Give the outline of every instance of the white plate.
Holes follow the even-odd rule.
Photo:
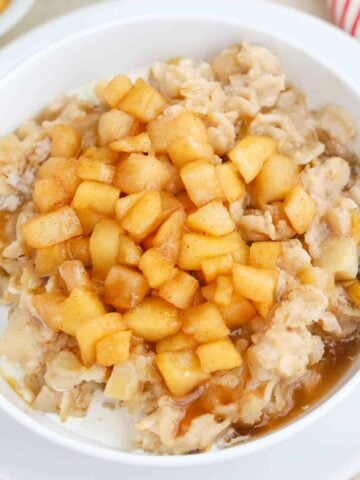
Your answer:
[[[11,0],[9,5],[0,15],[0,36],[4,35],[8,31],[18,23],[25,15],[29,11],[33,4],[35,0]]]
[[[212,466],[211,470],[194,468],[190,471],[194,478],[214,478],[220,474],[232,479],[241,475],[247,478],[303,478],[306,474],[309,478],[324,479],[347,478],[360,468],[360,460],[358,456],[360,427],[356,428],[358,422],[354,421],[360,396],[359,391],[334,413],[301,434],[281,445],[226,466]],[[97,479],[104,474],[104,462],[87,459],[49,444],[12,424],[10,419],[1,420],[2,432],[0,443],[0,465],[4,470],[3,475],[18,479],[45,478],[41,476],[52,473],[51,478],[84,478]],[[332,61],[341,66],[345,73],[360,83],[360,70],[354,66],[353,59],[359,56],[359,48],[355,43],[327,25],[305,15],[269,5],[252,2],[241,11],[241,18],[252,24],[256,9],[257,25],[266,30],[267,26],[280,31],[288,38],[310,50],[316,50],[325,60]],[[3,73],[39,49],[56,40],[87,26],[95,25],[119,17],[151,12],[164,11],[165,1],[157,0],[150,3],[141,1],[128,3],[117,2],[93,7],[67,16],[26,36],[9,47],[0,56],[0,65]],[[224,0],[220,3],[208,0],[207,2],[183,2],[175,7],[166,5],[165,10],[173,12],[198,12],[205,11],[210,14],[226,14],[231,2]],[[110,479],[121,473],[124,478],[129,478],[131,472],[142,478],[165,478],[164,474],[154,471],[135,470],[124,467],[107,465],[106,470],[106,477]],[[181,478],[185,475],[184,471],[176,476],[172,473],[172,478]],[[21,457],[28,461],[18,461],[20,455],[16,452],[21,452]],[[42,453],[46,448],[46,458]],[[54,469],[54,463],[60,467]]]

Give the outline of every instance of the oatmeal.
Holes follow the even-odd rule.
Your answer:
[[[64,422],[71,415],[84,416],[96,391],[129,412],[134,418],[133,447],[157,454],[186,454],[235,444],[274,427],[307,407],[312,397],[317,399],[336,381],[329,371],[342,373],[357,351],[360,316],[360,285],[357,279],[360,232],[360,193],[353,142],[356,134],[355,122],[341,106],[328,105],[314,112],[308,107],[305,95],[287,82],[279,59],[266,48],[245,43],[225,50],[209,63],[180,58],[152,66],[148,80],[139,79],[134,83],[124,74],[96,85],[94,101],[71,97],[58,100],[12,134],[0,140],[0,286],[3,303],[10,306],[8,325],[0,341],[0,371],[13,364],[21,373],[11,380],[20,394],[37,410],[58,414]]]

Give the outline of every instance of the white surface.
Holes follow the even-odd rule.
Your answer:
[[[0,15],[0,37],[7,32],[21,20],[29,10],[32,6],[35,0],[12,0],[10,4]]]
[[[353,420],[357,412],[356,403],[349,403],[345,409],[343,404],[336,412],[305,432],[299,435],[286,443],[260,454],[261,460],[250,457],[237,462],[237,468],[229,465],[225,467],[213,467],[206,472],[202,469],[203,478],[215,478],[215,474],[219,477],[219,472],[231,479],[240,476],[247,478],[286,478],[290,476],[295,479],[294,472],[300,473],[298,478],[306,475],[310,478],[322,479],[345,478],[358,470],[359,435],[360,431],[356,431],[356,424]],[[49,478],[49,472],[59,471],[59,477],[52,473],[51,478],[99,478],[100,473],[104,477],[104,463],[86,459],[81,460],[76,454],[71,454],[51,445],[37,446],[38,458],[31,451],[28,458],[34,458],[34,463],[32,467],[26,466],[22,459],[18,464],[24,465],[27,476],[21,476],[20,466],[14,473],[7,469],[2,473],[16,479],[29,478],[29,472],[33,472],[33,478],[40,479],[41,471],[32,469],[42,467]],[[78,24],[80,17],[83,23],[90,22],[99,23],[103,20],[120,16],[123,10],[119,10],[119,3],[100,10],[92,9],[88,15],[78,14],[79,17],[67,18],[66,25],[58,21],[47,34],[46,41],[51,40],[53,34],[63,36],[65,28],[69,34],[71,28],[78,30]],[[313,38],[318,36],[319,25],[311,21],[307,23],[306,29],[307,33],[306,38],[302,34],[304,27],[301,19],[290,15],[287,23],[283,25],[282,31],[289,37],[300,39],[302,44],[312,49],[314,45]],[[44,33],[39,33],[33,37],[27,38],[26,44],[9,47],[7,58],[18,63],[22,54],[29,55],[30,48],[37,48],[45,37]],[[334,57],[335,50],[334,45],[338,34],[330,34],[331,30],[324,28],[317,50],[324,48],[322,57],[329,60]],[[111,476],[113,472],[125,478],[135,475],[140,478],[163,478],[157,473],[141,477],[141,471],[118,466],[114,467],[108,465],[106,472],[106,478],[116,478]],[[8,437],[4,432],[4,425],[10,421],[1,422],[2,428],[1,441],[6,438],[4,447],[0,444],[0,466],[12,457],[7,456],[4,449],[8,443]],[[275,18],[265,9],[261,20],[276,30],[276,22],[280,21],[280,12]],[[60,470],[45,465],[49,458],[48,453],[53,450],[59,464],[63,466]],[[355,73],[354,69],[349,62],[345,61],[346,55],[342,55],[335,62],[343,64],[348,74],[354,77]],[[357,50],[351,41],[346,40],[341,36],[339,40],[349,53],[351,49]],[[23,458],[23,448],[19,444],[17,449],[13,444],[11,450],[16,456],[11,458],[19,460],[16,450],[20,450]],[[70,457],[78,459],[79,473],[75,472]],[[336,437],[327,430],[320,426],[323,424],[330,428],[336,426]],[[191,472],[195,478],[202,478],[199,474],[200,470],[193,468]],[[351,402],[359,402],[359,392],[351,398]],[[183,478],[187,475],[184,471],[177,477],[173,473],[171,478]],[[24,442],[31,447],[42,440]],[[25,436],[18,433],[14,440],[18,442]],[[347,476],[339,476],[344,469],[349,468]],[[14,432],[21,427],[9,428],[9,434]],[[298,82],[308,81],[299,74]],[[322,460],[327,461],[327,466],[331,465],[331,469],[327,470]],[[224,12],[226,2],[222,2],[220,9]],[[157,2],[152,2],[151,7],[156,9]],[[341,419],[335,417],[339,412],[343,415]],[[46,449],[46,459],[40,454]],[[207,11],[211,3],[207,1]],[[317,467],[321,473],[314,472]],[[4,64],[0,55],[0,64]],[[342,447],[340,456],[338,447]],[[270,469],[267,474],[263,469]],[[293,69],[297,65],[293,61]],[[27,449],[25,458],[29,455]],[[344,437],[349,444],[345,444]],[[316,458],[317,465],[313,465]],[[311,470],[305,471],[308,466]],[[298,466],[296,458],[300,461]],[[349,416],[344,416],[345,411]],[[345,427],[342,432],[340,427]],[[56,462],[53,457],[51,462]],[[80,472],[85,473],[82,477]],[[318,448],[314,448],[318,443]],[[360,72],[356,71],[359,76]]]

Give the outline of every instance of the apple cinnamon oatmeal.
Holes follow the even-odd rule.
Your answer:
[[[11,380],[20,394],[39,411],[58,414],[64,422],[70,415],[84,415],[96,390],[133,414],[134,422],[133,447],[159,454],[181,454],[207,450],[216,444],[222,447],[244,440],[295,411],[300,391],[305,400],[324,392],[330,369],[336,371],[356,349],[360,316],[360,285],[357,279],[360,232],[360,188],[357,159],[353,146],[357,128],[344,108],[332,104],[311,111],[304,94],[286,82],[279,59],[267,49],[245,43],[225,50],[209,63],[183,58],[154,64],[147,81],[120,75],[95,87],[97,101],[81,100],[75,96],[57,100],[32,120],[25,122],[16,132],[0,139],[0,198],[1,218],[0,283],[3,302],[10,306],[8,325],[0,341],[0,369],[5,373],[11,364],[19,374]]]

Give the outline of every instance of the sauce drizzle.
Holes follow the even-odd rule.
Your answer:
[[[325,337],[324,341],[325,347],[325,351],[322,360],[311,368],[311,370],[321,375],[320,380],[309,389],[309,386],[301,385],[295,389],[293,396],[293,406],[289,412],[269,419],[263,418],[260,424],[252,426],[237,424],[232,426],[239,435],[250,435],[252,438],[266,434],[287,424],[305,414],[306,411],[317,403],[333,390],[352,364],[360,350],[360,339],[358,335],[354,335],[351,337],[340,341],[336,341],[330,337]],[[241,396],[241,388],[232,389],[218,385],[214,385],[206,389],[203,394],[190,403],[182,420],[179,427],[178,435],[183,435],[190,427],[192,420],[204,414],[212,412],[216,401],[224,405],[232,403]]]

